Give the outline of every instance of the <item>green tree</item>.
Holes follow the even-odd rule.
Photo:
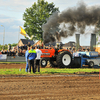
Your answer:
[[[47,18],[50,18],[48,17],[54,13],[54,12],[59,11],[59,9],[55,7],[54,3],[53,2],[51,3],[46,2],[48,1],[42,0],[38,0],[36,4],[36,1],[31,7],[27,8],[26,9],[23,15],[23,20],[25,21],[24,24],[25,30],[30,37],[33,35],[33,38],[32,39],[36,40],[40,40],[42,37],[42,33],[43,33],[42,29],[42,25],[46,23],[47,22]]]
[[[17,43],[13,43],[13,44],[10,45],[12,46],[17,46]]]

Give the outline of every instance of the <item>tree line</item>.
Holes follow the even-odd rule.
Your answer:
[[[5,44],[4,46],[0,44],[0,50],[5,49],[3,50],[8,50],[9,46],[13,47],[17,46],[17,43],[12,43],[14,44]]]

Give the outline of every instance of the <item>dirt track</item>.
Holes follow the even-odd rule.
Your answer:
[[[9,69],[12,68],[19,68],[17,69],[21,68],[25,68],[26,66],[26,64],[0,64],[0,69],[5,68]]]
[[[100,82],[99,77],[66,77],[58,77],[54,76],[56,77],[33,77],[15,78],[0,78],[0,100],[99,100],[100,98]]]
[[[7,69],[14,68],[19,68],[17,69],[21,68],[25,68],[26,66],[26,64],[0,64],[0,69],[7,68]],[[46,68],[50,67],[49,64]]]
[[[100,81],[98,76],[96,77],[76,76],[77,77],[67,76],[52,76],[54,77],[48,76],[33,77],[29,77],[25,76],[27,77],[16,77],[0,78],[0,100],[100,100]],[[20,68],[20,65],[23,68],[25,68],[25,64],[22,65],[18,64],[12,65],[1,65],[0,63],[0,68],[12,68],[12,67],[16,68]]]

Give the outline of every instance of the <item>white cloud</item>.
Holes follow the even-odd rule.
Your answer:
[[[17,31],[16,30],[20,29],[19,28],[19,26],[23,26],[23,21],[19,19],[18,20],[7,16],[3,16],[3,17],[4,18],[0,17],[0,24],[4,26],[5,27],[5,31],[6,31],[10,32],[8,31],[12,32],[13,30],[13,33]],[[1,26],[0,28],[1,29]],[[0,31],[1,31],[2,30],[0,30]]]
[[[19,11],[23,12],[27,7],[31,7],[33,5],[31,4],[35,4],[33,3],[38,1],[36,0],[0,0],[0,9],[12,11]],[[67,8],[74,6],[76,6],[79,1],[82,1],[89,5],[91,5],[98,4],[100,1],[98,0],[75,0],[71,1],[67,0],[61,0],[63,1],[59,0],[44,0],[50,3],[52,2],[57,6],[55,7],[59,7],[61,11]]]
[[[11,27],[11,28],[16,29],[20,28],[18,27],[20,26],[14,25],[12,26]]]
[[[11,11],[21,11],[25,10],[26,7],[30,7],[36,0],[0,0],[0,9]]]
[[[0,25],[1,23],[0,28],[0,44],[2,44],[3,38],[3,34],[4,30],[3,27],[1,27],[2,24],[5,28],[5,43],[4,41],[5,44],[12,43],[17,43],[18,41],[18,40],[19,26],[23,26],[22,20],[13,18],[14,17],[9,17],[8,15],[4,16],[6,15],[0,15]],[[23,36],[22,38],[24,38]]]
[[[0,35],[4,34],[2,33],[4,32],[0,32]]]
[[[18,43],[19,39],[23,39],[25,37],[23,36],[19,33],[19,30],[15,31],[17,32],[8,32],[6,31],[5,33],[4,44],[9,44],[10,42],[10,44],[14,43]],[[3,42],[3,34],[1,34],[0,37],[0,44],[4,43]],[[19,37],[19,38],[18,39],[18,37]]]
[[[8,15],[0,15],[0,23],[8,23],[6,24],[11,23],[15,20],[17,20],[13,17],[9,17]]]
[[[11,23],[12,20],[10,19],[0,19],[0,22],[3,23]]]

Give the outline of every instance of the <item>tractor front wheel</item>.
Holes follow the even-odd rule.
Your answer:
[[[47,66],[47,61],[49,61],[45,58],[42,58],[41,61],[41,67],[43,67],[43,68]]]

